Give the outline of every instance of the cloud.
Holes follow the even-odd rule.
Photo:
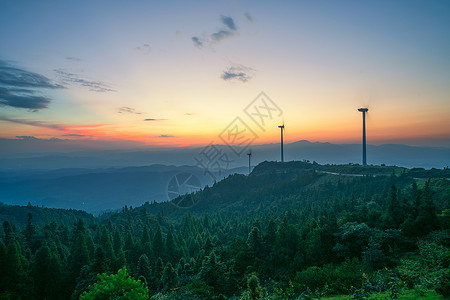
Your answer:
[[[146,118],[148,119],[144,119],[144,121],[164,121],[168,119],[160,119],[150,118]]]
[[[236,26],[233,19],[231,17],[223,16],[222,14],[221,19],[222,23],[227,26],[230,30],[235,31],[237,30]]]
[[[81,61],[81,59],[77,57],[66,57],[65,59],[67,60],[76,62]]]
[[[238,65],[230,67],[222,73],[221,78],[226,81],[238,80],[242,82],[246,82],[252,78],[253,76],[253,69],[241,65]]]
[[[16,136],[17,139],[28,141],[38,141],[55,142],[64,141],[64,139],[54,138],[55,137],[48,139],[37,138],[33,136]]]
[[[142,114],[142,113],[135,110],[134,108],[123,106],[118,109],[117,113],[130,114]]]
[[[62,88],[63,86],[54,83],[46,77],[42,75],[12,66],[5,62],[0,59],[0,85],[15,88],[13,87],[32,88],[50,88],[48,89]]]
[[[234,35],[234,32],[226,30],[221,30],[217,32],[216,32],[211,35],[212,40],[213,40],[217,42],[227,37]]]
[[[170,135],[160,134],[162,135],[158,136],[158,138],[171,138],[175,136]]]
[[[200,48],[203,47],[203,41],[198,37],[195,36],[190,39],[193,41],[193,42],[195,46]]]
[[[11,106],[9,107],[28,109],[35,111],[42,109],[47,108],[51,101],[48,97],[37,95],[35,93],[41,89],[52,89],[63,88],[63,86],[52,82],[50,79],[42,75],[19,68],[0,60],[0,106]]]
[[[45,122],[39,121],[27,120],[17,119],[13,119],[1,116],[0,117],[0,121],[4,121],[21,124],[33,126],[40,127],[48,128],[62,131],[66,130],[66,126],[65,126],[58,124],[50,124]]]
[[[74,134],[64,134],[61,136],[70,137],[86,137],[91,135]]]
[[[226,27],[220,29],[217,31],[211,34],[206,38],[201,38],[197,36],[190,37],[192,41],[196,47],[201,48],[205,46],[210,46],[215,43],[219,42],[224,39],[233,36],[238,33],[237,27],[234,21],[231,17],[221,15],[220,19],[222,24]]]
[[[151,48],[149,44],[143,44],[143,45],[136,47],[136,51],[137,50],[143,53],[144,54],[150,54],[151,50]]]
[[[25,90],[9,89],[0,87],[0,106],[8,106],[16,108],[22,108],[29,109],[35,111],[46,108],[51,101],[50,99],[46,97],[33,95],[34,91],[30,90]]]
[[[116,92],[116,90],[112,89],[106,84],[104,82],[84,79],[82,78],[77,74],[67,72],[62,69],[58,69],[54,70],[62,81],[67,84],[68,83],[74,83],[80,86],[88,88],[90,91],[99,92]]]
[[[252,22],[253,22],[253,19],[251,15],[247,12],[246,12],[243,14],[247,21]]]

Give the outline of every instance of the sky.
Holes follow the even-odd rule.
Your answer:
[[[280,124],[285,123],[285,142],[303,141],[338,143],[359,143],[361,139],[362,117],[356,108],[368,106],[367,125],[367,143],[372,144],[400,144],[450,147],[450,1],[381,1],[124,1],[6,0],[0,3],[0,139],[7,141],[27,140],[25,151],[32,151],[32,143],[45,141],[49,152],[57,142],[69,149],[175,147],[244,142],[260,144],[279,142]]]

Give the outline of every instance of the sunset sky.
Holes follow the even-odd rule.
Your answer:
[[[357,107],[368,106],[367,133],[368,144],[394,143],[450,147],[450,1],[210,1],[119,1],[7,0],[0,3],[0,139],[16,139],[62,141],[73,148],[124,147],[195,146],[221,142],[219,135],[238,117],[258,136],[254,143],[279,142],[279,124],[284,121],[286,128],[286,142],[302,140],[338,143],[355,143],[361,140],[361,115]],[[260,127],[245,113],[245,109],[263,91],[279,109]]]

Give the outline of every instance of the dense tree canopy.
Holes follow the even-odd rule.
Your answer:
[[[234,175],[193,195],[196,205],[188,209],[181,209],[169,203],[149,203],[137,208],[127,208],[95,218],[76,212],[79,216],[69,224],[53,210],[31,206],[4,209],[0,246],[0,298],[11,299],[145,299],[220,299],[228,298],[255,299],[263,297],[274,299],[289,299],[308,294],[318,296],[337,294],[349,294],[357,297],[376,292],[391,296],[404,290],[425,295],[429,293],[449,294],[450,232],[450,180],[434,177],[436,171],[430,171],[430,178],[417,179],[418,170],[411,170],[413,176],[403,169],[371,167],[362,170],[348,166],[323,166],[302,162],[280,164],[268,163],[257,166],[250,176]],[[325,171],[348,173],[342,176],[325,173]],[[57,210],[63,215],[73,215],[73,211]],[[348,176],[361,171],[367,176]],[[9,221],[6,212],[13,215]]]

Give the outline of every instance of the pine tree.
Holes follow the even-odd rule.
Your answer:
[[[90,263],[90,252],[88,248],[88,235],[82,219],[79,220],[74,231],[73,241],[70,252],[69,261],[69,268],[70,280],[74,283],[79,274],[82,267]]]
[[[165,267],[163,271],[161,279],[162,285],[163,290],[168,290],[177,286],[179,280],[175,270],[170,262],[168,262]]]
[[[405,220],[402,219],[403,213],[398,197],[398,191],[395,185],[392,185],[389,198],[383,218],[383,223],[385,228],[390,229],[398,229],[400,224]]]
[[[165,258],[165,252],[164,245],[162,237],[161,227],[159,225],[158,227],[153,240],[153,246],[154,254],[156,258],[158,257]]]
[[[141,239],[142,252],[150,259],[151,258],[153,258],[153,245],[152,247],[149,231],[147,226],[144,226],[144,228]]]
[[[21,248],[18,241],[11,241],[7,246],[6,255],[6,259],[5,268],[3,271],[3,273],[6,290],[12,292],[15,297],[13,298],[26,298],[25,295],[29,292],[28,285],[28,275],[27,277],[28,262],[21,252]]]
[[[36,229],[34,225],[32,223],[32,214],[30,213],[28,213],[28,220],[27,225],[23,233],[25,237],[26,242],[26,246],[33,250],[34,250],[33,244],[34,238],[36,234]]]
[[[104,253],[104,257],[107,268],[107,270],[110,270],[111,265],[114,263],[115,259],[114,251],[110,235],[106,227],[103,227],[101,233],[99,244],[101,247]]]
[[[177,250],[177,246],[174,240],[174,236],[173,236],[171,228],[169,227],[168,233],[166,237],[166,243],[165,247],[167,255],[167,259],[172,263],[176,263],[174,262],[178,260]]]
[[[143,276],[146,280],[147,284],[148,283],[151,281],[152,277],[152,272],[150,262],[146,254],[142,254],[139,259],[137,267],[137,277]]]
[[[39,299],[58,299],[59,295],[58,290],[61,283],[61,266],[57,257],[54,256],[49,246],[45,242],[38,250],[36,253],[35,262],[33,266],[32,272],[34,280],[35,293],[36,293]]]
[[[219,291],[222,289],[225,279],[225,266],[218,260],[216,255],[214,251],[212,251],[211,254],[204,259],[202,267],[199,273],[199,278],[203,281],[208,285],[213,287]]]

